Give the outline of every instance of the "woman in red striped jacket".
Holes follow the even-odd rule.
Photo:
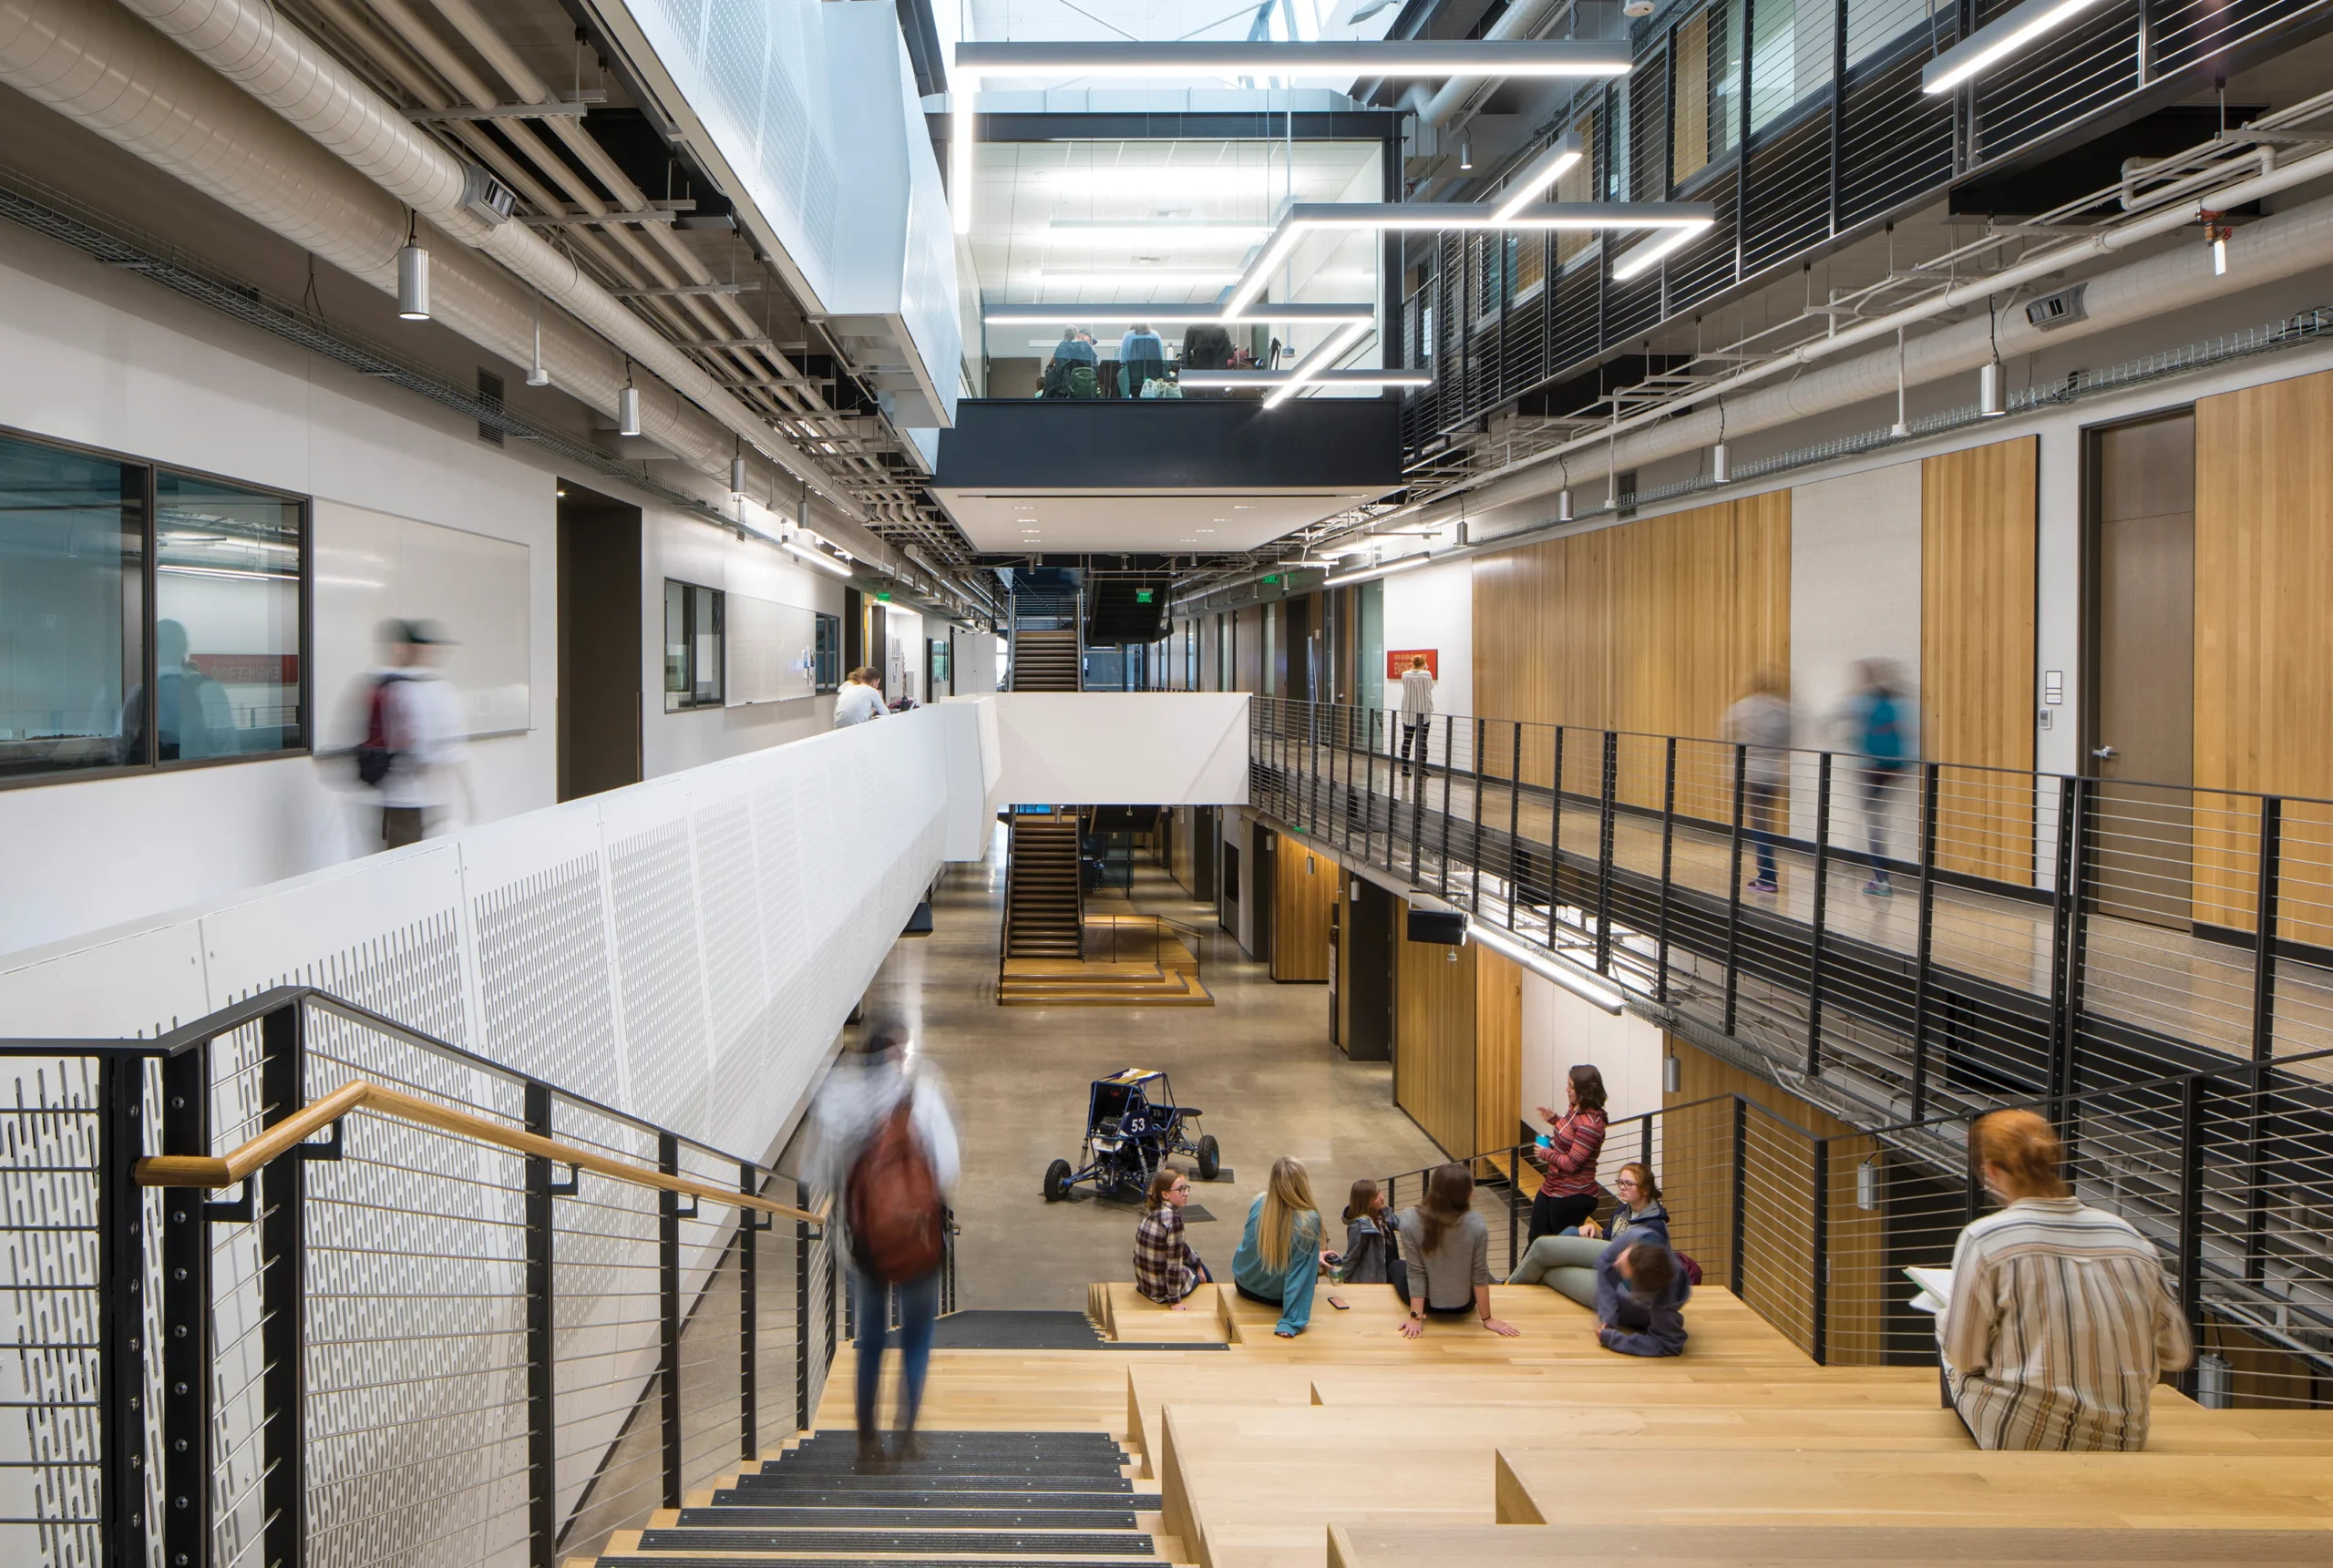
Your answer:
[[[1598,1204],[1598,1163],[1607,1128],[1607,1091],[1598,1069],[1583,1063],[1570,1068],[1567,1084],[1567,1108],[1560,1117],[1545,1106],[1536,1108],[1539,1116],[1552,1124],[1550,1132],[1541,1137],[1535,1157],[1546,1174],[1533,1205],[1529,1232],[1530,1242],[1577,1226],[1593,1214]]]

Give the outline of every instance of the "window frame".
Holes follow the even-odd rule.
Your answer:
[[[159,759],[159,737],[149,718],[137,726],[146,737],[144,758],[118,764],[0,776],[0,791],[235,765],[316,754],[314,642],[314,506],[313,497],[196,466],[0,425],[0,439],[118,465],[139,475],[139,610],[141,647],[134,686],[150,709],[158,676],[156,641],[159,522],[158,476],[165,471],[181,477],[244,490],[296,507],[299,559],[297,658],[301,743],[263,752],[191,759]]]
[[[830,695],[838,692],[842,681],[842,620],[841,616],[814,610],[813,681],[815,695]]]
[[[727,707],[727,668],[725,590],[717,587],[667,577],[664,580],[666,671],[663,691],[663,712],[668,714],[722,711]],[[696,698],[695,661],[699,634],[694,626],[695,594],[708,594],[715,625],[714,630],[719,670],[710,699]],[[678,691],[672,687],[670,664],[672,589],[683,589],[682,648],[687,684]]]

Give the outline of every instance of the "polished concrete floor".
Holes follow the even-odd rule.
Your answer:
[[[964,1173],[958,1191],[960,1304],[965,1307],[1083,1309],[1089,1281],[1131,1278],[1131,1245],[1139,1210],[1085,1195],[1056,1205],[1044,1203],[1040,1185],[1048,1162],[1078,1155],[1091,1080],[1131,1065],[1166,1070],[1179,1101],[1200,1107],[1234,1179],[1197,1187],[1194,1202],[1216,1218],[1191,1227],[1192,1245],[1224,1276],[1246,1211],[1276,1156],[1291,1153],[1306,1162],[1333,1235],[1345,1191],[1354,1177],[1413,1171],[1442,1157],[1432,1143],[1393,1102],[1390,1065],[1349,1062],[1329,1039],[1327,987],[1278,984],[1156,866],[1138,866],[1133,907],[1179,921],[1200,931],[1201,978],[1218,999],[1215,1008],[999,1008],[995,999],[1005,866],[1001,832],[984,862],[948,869],[935,907],[935,933],[899,943],[868,993],[871,1005],[896,1007],[917,1026],[918,1048],[945,1072],[964,1138]],[[1125,897],[1115,891],[1088,899],[1097,912]]]

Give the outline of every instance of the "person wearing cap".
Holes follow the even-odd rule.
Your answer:
[[[458,797],[461,820],[474,823],[478,815],[468,768],[467,725],[457,693],[436,669],[449,639],[437,624],[425,620],[390,622],[392,669],[381,677],[385,736],[393,757],[381,784],[383,847],[396,848],[416,843],[444,825]]]

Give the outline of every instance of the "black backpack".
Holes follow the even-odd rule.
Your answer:
[[[375,680],[368,698],[367,735],[355,750],[356,773],[361,784],[377,788],[387,777],[398,754],[391,745],[388,733],[387,689],[406,677],[386,672]]]

